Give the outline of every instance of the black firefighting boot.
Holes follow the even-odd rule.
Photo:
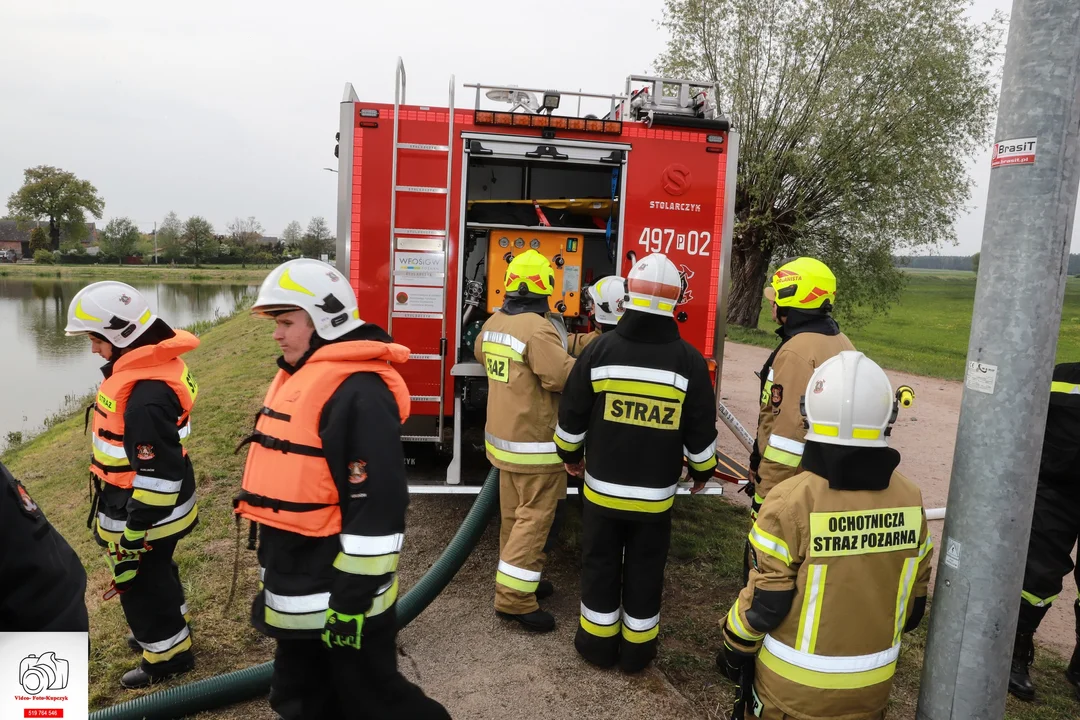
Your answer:
[[[187,650],[164,662],[151,665],[144,660],[138,667],[124,674],[121,679],[121,684],[124,688],[131,689],[142,688],[190,671],[195,667],[194,657],[191,651]]]
[[[1034,659],[1034,652],[1033,633],[1017,633],[1013,650],[1008,689],[1009,693],[1024,701],[1031,701],[1035,699],[1035,688],[1029,676],[1029,669]]]
[[[545,579],[541,579],[535,592],[536,600],[541,600],[545,599],[553,594],[555,590],[553,583],[550,581]]]
[[[529,631],[542,633],[552,631],[555,627],[555,618],[550,614],[542,609],[538,609],[528,613],[518,614],[514,614],[496,611],[499,616],[506,619],[516,621]]]

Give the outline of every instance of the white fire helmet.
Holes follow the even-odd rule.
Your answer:
[[[311,319],[317,334],[325,340],[334,340],[364,324],[359,315],[357,300],[347,278],[331,265],[314,259],[301,258],[288,261],[275,268],[262,283],[256,300],[251,309],[252,314],[261,317],[272,317],[284,312],[301,309],[307,312]]]
[[[676,266],[663,254],[653,253],[635,262],[627,277],[626,285],[629,300],[626,309],[667,316],[672,316],[682,294],[682,279]]]
[[[65,334],[69,336],[85,335],[91,333],[99,335],[118,348],[126,348],[152,326],[157,317],[152,313],[146,300],[141,293],[128,284],[116,281],[100,281],[88,285],[76,294],[69,305]]]
[[[805,416],[808,430],[805,440],[828,444],[861,447],[887,447],[887,430],[896,419],[897,407],[891,384],[886,374],[874,361],[857,351],[842,351],[819,366],[810,379],[802,401],[802,409]]]
[[[616,275],[603,277],[588,287],[587,292],[591,300],[593,317],[597,323],[605,325],[616,325],[623,315],[626,296],[626,284],[624,279]]]

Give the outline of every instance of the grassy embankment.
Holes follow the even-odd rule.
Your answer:
[[[161,265],[53,265],[20,264],[0,264],[0,275],[15,278],[59,278],[63,279],[90,278],[98,280],[145,281],[194,281],[243,282],[260,283],[266,276],[272,267],[251,265],[246,268],[236,265],[210,265],[197,268],[190,265],[179,266]]]
[[[246,434],[272,372],[275,353],[266,324],[241,315],[204,330],[201,347],[187,356],[200,384],[199,402],[194,415],[190,449],[196,461],[201,513],[200,527],[183,543],[177,555],[194,619],[198,669],[178,682],[187,682],[266,661],[272,654],[272,643],[259,637],[246,621],[250,596],[255,583],[255,563],[251,553],[242,550],[241,577],[232,607],[224,611],[231,585],[236,532],[231,517],[231,499],[238,486],[244,457],[231,454],[237,441]],[[677,502],[663,616],[660,665],[678,689],[695,703],[706,718],[726,719],[733,697],[730,684],[714,669],[713,658],[720,641],[716,620],[725,612],[738,591],[743,543],[750,522],[744,510],[716,498],[681,499]],[[110,579],[98,550],[84,525],[88,502],[86,491],[88,444],[79,413],[4,455],[2,460],[26,483],[32,495],[81,556],[90,576],[88,602],[91,614],[91,704],[95,709],[137,696],[118,687],[119,676],[137,661],[123,643],[126,627],[118,601],[100,601]],[[1012,720],[1063,720],[1076,717],[1078,708],[1062,678],[1063,662],[1048,652],[1040,652],[1035,670],[1041,691],[1039,704],[1025,705],[1010,699],[1006,716]],[[891,717],[913,718],[925,635],[922,630],[907,638],[900,662]],[[572,510],[562,541],[572,551],[560,555],[573,559],[578,540],[579,514]]]
[[[975,274],[970,272],[908,271],[908,284],[899,302],[886,314],[858,328],[843,328],[857,347],[886,368],[948,379],[963,379],[975,293]],[[1068,278],[1057,352],[1058,362],[1080,358],[1080,279]],[[729,326],[727,340],[772,348],[777,342],[772,330],[775,326],[764,303],[758,331]]]

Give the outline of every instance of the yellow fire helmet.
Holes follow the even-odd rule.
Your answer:
[[[779,307],[809,310],[821,309],[827,304],[830,311],[835,304],[836,288],[836,279],[834,273],[823,263],[810,257],[799,257],[791,260],[784,261],[771,277],[770,286],[765,289],[766,298],[776,303]]]
[[[506,270],[504,286],[508,297],[517,294],[531,293],[536,295],[547,296],[552,295],[555,282],[553,268],[549,260],[543,255],[534,249],[530,249],[513,258]]]

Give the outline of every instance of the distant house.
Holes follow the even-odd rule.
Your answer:
[[[281,242],[279,238],[275,236],[260,236],[257,241],[258,244],[264,246],[274,246]]]
[[[7,219],[0,219],[0,249],[14,250],[19,257],[28,257],[33,256],[29,249],[30,237],[30,228],[23,230],[19,229],[15,220]],[[87,223],[87,233],[82,239],[81,243],[85,247],[96,243],[98,239],[98,233],[95,223]],[[61,234],[61,245],[66,241],[66,234],[62,229]],[[43,228],[47,230],[47,225],[42,224]]]

